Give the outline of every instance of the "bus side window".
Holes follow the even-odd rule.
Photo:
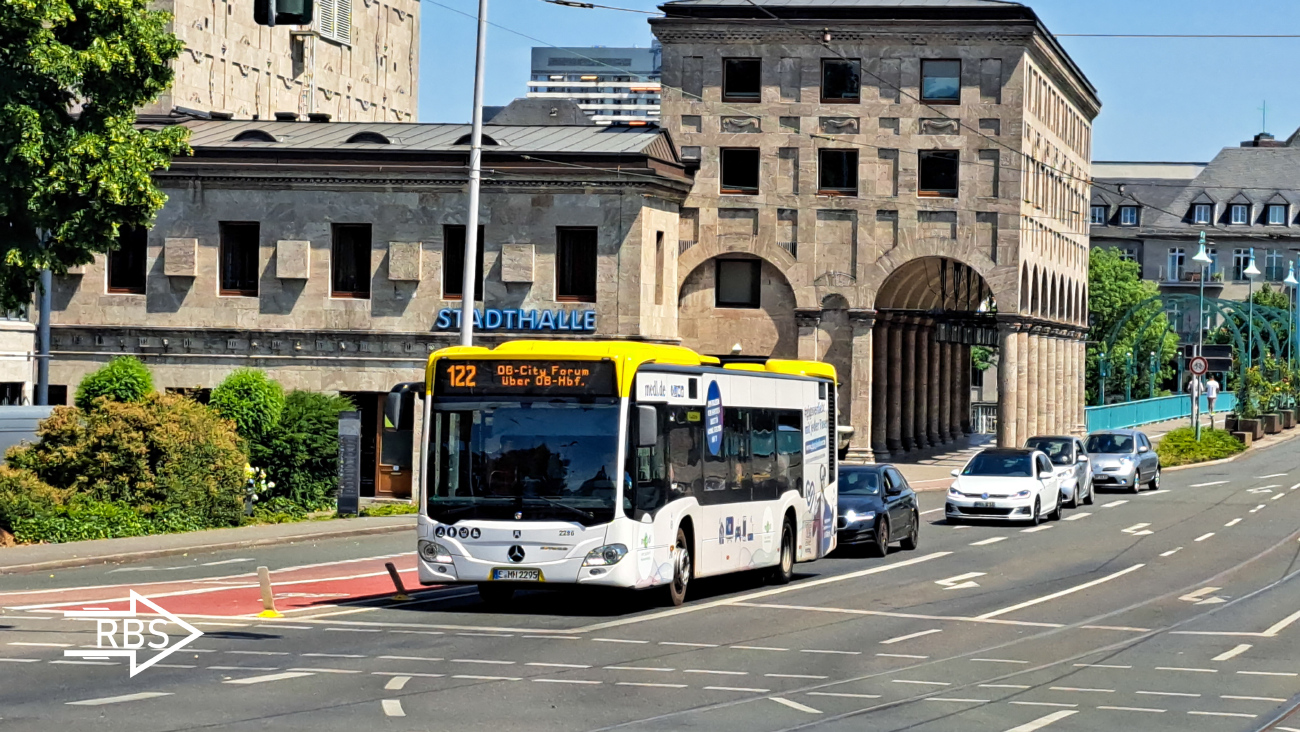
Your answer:
[[[727,487],[728,463],[725,434],[716,456],[708,450],[707,440],[703,433],[703,422],[698,427],[700,435],[700,444],[703,457],[703,493],[696,495],[702,504],[714,504],[723,503],[728,500],[723,492]],[[697,408],[702,412],[703,408]],[[724,414],[730,410],[724,410]]]
[[[629,473],[633,482],[631,496],[624,496],[625,513],[638,521],[642,514],[656,511],[671,499],[668,483],[668,470],[666,461],[668,450],[668,407],[658,406],[659,438],[655,447],[636,447],[629,450]],[[636,445],[635,423],[630,428],[631,445]]]
[[[769,409],[754,409],[751,413],[751,424],[750,441],[752,458],[753,500],[771,500],[777,498],[780,494],[777,483],[775,433],[776,435],[776,411]]]
[[[700,490],[702,482],[701,455],[702,447],[701,410],[677,407],[667,409],[667,418],[665,430],[667,441],[667,454],[666,459],[670,492],[669,500],[694,494]],[[695,413],[692,421],[691,412]]]
[[[727,502],[745,502],[751,499],[753,477],[749,442],[751,409],[746,408],[724,409],[724,450],[726,454],[728,471],[726,480],[728,491]]]
[[[777,410],[777,435],[776,439],[778,470],[781,490],[796,490],[803,494],[802,467],[803,455],[802,414],[799,410]]]

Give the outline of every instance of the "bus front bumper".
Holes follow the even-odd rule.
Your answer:
[[[583,566],[584,557],[573,557],[558,561],[531,563],[502,563],[478,559],[462,555],[453,555],[451,563],[426,561],[423,557],[418,558],[419,579],[422,585],[472,584],[501,581],[521,586],[586,585],[629,587],[648,587],[667,583],[671,577],[664,581],[660,576],[663,572],[646,572],[649,568],[667,565],[667,546],[661,551],[665,558],[663,562],[654,561],[659,553],[655,548],[634,550],[616,564],[603,566]]]

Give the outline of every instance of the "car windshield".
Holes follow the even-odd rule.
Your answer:
[[[616,403],[584,403],[553,399],[545,401],[439,404],[436,408],[430,455],[429,517],[451,524],[462,519],[521,519],[574,521],[587,525],[612,521],[617,480],[623,473],[616,468],[619,410]]]
[[[1033,477],[1032,462],[1030,455],[1014,454],[981,453],[973,458],[960,474],[964,476],[976,476]]]
[[[855,469],[853,470],[841,470],[839,474],[838,489],[840,495],[849,495],[870,496],[879,495],[880,476],[878,470],[866,469]]]
[[[1086,451],[1091,454],[1125,454],[1133,452],[1134,440],[1130,435],[1118,434],[1096,434],[1089,437],[1086,444]]]
[[[1028,442],[1026,446],[1044,452],[1056,465],[1068,465],[1073,463],[1072,446],[1072,440],[1064,439],[1033,439]]]

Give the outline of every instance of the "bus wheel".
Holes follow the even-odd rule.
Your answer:
[[[778,565],[771,570],[770,580],[773,584],[782,585],[788,584],[792,580],[795,561],[795,543],[793,527],[788,520],[783,524],[779,561]]]
[[[514,593],[514,588],[509,585],[492,582],[478,584],[477,588],[481,601],[485,604],[491,606],[497,606],[502,605],[510,601]]]
[[[673,579],[669,587],[669,598],[673,606],[679,606],[684,603],[689,582],[693,576],[693,569],[691,551],[685,531],[679,528],[672,553]]]

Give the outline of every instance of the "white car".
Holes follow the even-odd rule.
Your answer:
[[[984,450],[974,456],[963,469],[951,472],[956,479],[948,491],[945,516],[950,524],[967,520],[994,521],[1023,521],[1036,526],[1044,519],[1059,520],[1062,507],[1062,478],[1046,455],[1041,450],[997,448]]]

